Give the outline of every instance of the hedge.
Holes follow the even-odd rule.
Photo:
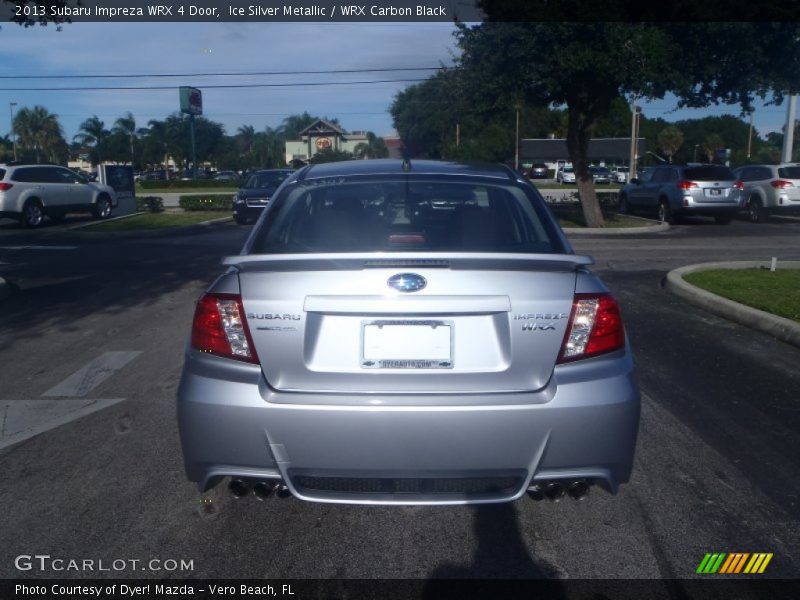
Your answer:
[[[176,190],[194,188],[207,188],[211,190],[219,188],[238,188],[240,184],[239,180],[228,181],[206,180],[147,180],[136,183],[144,190],[153,189],[174,189]]]
[[[137,211],[144,212],[150,212],[155,213],[164,211],[163,204],[163,200],[161,197],[151,196],[147,196],[143,197],[136,197]]]
[[[183,195],[179,197],[179,206],[185,210],[190,211],[202,210],[207,211],[211,210],[226,211],[232,210],[232,194],[210,194],[206,195]]]

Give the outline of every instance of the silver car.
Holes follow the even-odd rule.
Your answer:
[[[712,216],[718,224],[728,224],[736,213],[742,208],[742,195],[743,185],[726,166],[710,164],[691,164],[687,165],[659,165],[645,170],[640,177],[632,179],[619,193],[619,211],[623,213],[643,211],[656,214],[659,220],[674,224],[681,216],[695,215]]]
[[[25,226],[31,228],[39,227],[43,223],[45,215],[55,222],[62,222],[67,212],[91,212],[96,218],[103,219],[109,217],[117,201],[115,190],[109,186],[91,182],[69,169],[55,165],[29,164],[0,164],[0,217],[9,217],[17,219]]]
[[[794,211],[800,208],[800,164],[781,164],[775,165],[760,164],[744,166],[733,171],[743,185],[744,206],[752,222],[759,222],[764,220],[771,214]]]
[[[630,477],[639,421],[640,397],[633,373],[633,362],[617,302],[588,267],[593,259],[574,254],[536,189],[508,167],[425,161],[372,160],[331,163],[303,168],[284,181],[257,222],[241,253],[222,261],[228,268],[198,301],[176,404],[187,476],[204,490],[230,476],[229,488],[236,496],[282,494],[319,502],[374,504],[462,504],[512,501],[528,492],[535,497],[584,496],[594,483],[614,493]]]

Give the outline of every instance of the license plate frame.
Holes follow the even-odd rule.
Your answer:
[[[360,366],[364,369],[398,369],[409,370],[454,369],[454,349],[455,325],[452,320],[438,320],[381,319],[360,321]],[[437,349],[426,352],[420,351],[417,356],[406,355],[408,351],[389,347],[392,342],[397,342],[399,333],[407,336],[411,332],[410,328],[417,328],[416,343],[407,339],[402,342],[405,347],[412,345],[418,348],[424,346],[426,341],[435,345]],[[397,328],[405,329],[402,333]]]
[[[722,189],[720,188],[711,188],[709,189],[708,190],[708,195],[711,196],[722,196]]]

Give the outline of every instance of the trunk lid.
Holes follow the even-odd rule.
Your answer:
[[[279,391],[385,395],[400,394],[472,394],[539,390],[549,382],[565,332],[574,294],[577,270],[592,262],[589,257],[570,255],[538,255],[454,254],[430,259],[430,255],[363,255],[255,255],[226,258],[225,263],[237,267],[244,310],[267,383]],[[425,288],[411,293],[398,292],[386,283],[397,274],[412,274],[425,278]]]

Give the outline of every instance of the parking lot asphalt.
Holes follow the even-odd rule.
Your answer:
[[[596,256],[595,268],[620,301],[643,392],[643,412],[633,480],[614,497],[595,489],[585,501],[535,502],[526,498],[512,504],[483,507],[392,508],[314,504],[290,499],[233,499],[222,486],[202,495],[184,477],[175,416],[174,398],[195,299],[221,271],[220,257],[237,252],[249,229],[228,226],[196,236],[123,241],[72,239],[53,232],[19,232],[0,226],[0,273],[20,288],[4,302],[0,319],[0,359],[5,369],[0,401],[40,402],[55,387],[88,400],[120,400],[10,447],[1,449],[0,518],[0,577],[82,577],[87,573],[19,572],[13,564],[17,555],[38,553],[69,558],[193,560],[191,571],[92,573],[96,576],[388,578],[492,577],[649,578],[692,577],[705,552],[773,552],[769,577],[795,577],[800,567],[800,349],[703,311],[663,289],[667,271],[696,261],[800,259],[800,223],[785,221],[756,225],[740,221],[724,228],[699,220],[662,233],[621,238],[574,236],[574,250]],[[90,364],[105,364],[106,379],[72,387],[67,383]]]

